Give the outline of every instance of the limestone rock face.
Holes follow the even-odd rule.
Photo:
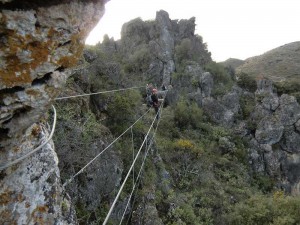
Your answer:
[[[64,84],[68,74],[67,68],[76,65],[78,58],[82,51],[85,38],[88,33],[103,14],[105,1],[100,0],[98,1],[62,1],[60,5],[58,1],[47,1],[46,7],[40,2],[35,3],[31,1],[23,1],[17,4],[16,1],[2,5],[2,9],[0,13],[0,29],[1,33],[0,46],[0,84],[1,94],[0,98],[1,108],[1,114],[0,127],[2,139],[11,138],[15,139],[18,136],[34,122],[38,120],[47,109],[49,107],[51,99],[58,95],[58,88]],[[9,144],[4,142],[1,147]]]
[[[252,139],[249,149],[249,157],[253,170],[259,173],[265,173],[272,177],[277,179],[280,186],[282,186],[285,190],[296,194],[299,193],[300,176],[298,172],[299,164],[300,139],[299,130],[299,124],[300,106],[294,97],[284,94],[279,97],[274,91],[272,83],[270,80],[260,80],[258,83],[258,88],[255,94],[256,98],[256,106],[250,116],[252,120],[257,122],[255,133],[255,139]]]
[[[211,120],[216,123],[222,125],[226,127],[232,127],[233,124],[235,120],[235,117],[238,113],[240,109],[240,105],[239,100],[241,93],[239,89],[234,87],[233,87],[232,91],[221,97],[223,98],[219,99],[209,98],[204,98],[202,103],[203,109],[208,115],[210,115]]]
[[[2,0],[0,15],[0,128],[0,165],[17,158],[40,145],[48,136],[48,132],[40,125],[31,127],[33,123],[38,122],[46,113],[53,99],[59,94],[59,90],[64,84],[69,74],[68,68],[75,66],[84,46],[84,41],[89,32],[104,13],[104,5],[107,0],[73,0],[25,1]],[[19,163],[2,171],[0,181],[0,193],[1,199],[0,224],[57,224],[68,223],[62,216],[61,208],[62,202],[59,171],[57,165],[57,159],[53,144],[49,142],[45,147],[31,156]]]
[[[0,184],[0,195],[1,199],[0,220],[1,224],[34,224],[38,223],[51,224],[57,224],[68,223],[63,220],[61,207],[62,201],[60,178],[60,174],[57,166],[58,160],[54,148],[54,143],[51,141],[37,153],[26,159],[18,165],[12,166],[1,173],[2,178]],[[48,132],[43,125],[35,124],[27,130],[24,136],[23,144],[20,147],[19,151],[27,151],[39,145],[40,141],[48,137]],[[32,137],[34,132],[36,136]]]
[[[280,146],[286,151],[292,153],[299,153],[300,151],[300,137],[299,133],[295,131],[293,126],[288,126],[290,127],[286,127],[284,131],[282,140],[280,142]]]
[[[276,114],[278,115],[280,119],[282,124],[286,126],[290,126],[295,124],[300,118],[300,106],[297,101],[295,97],[284,94],[280,97],[279,102],[279,106],[277,111],[276,109]]]
[[[127,63],[135,66],[142,62],[144,66],[149,65],[145,68],[141,68],[141,64],[138,68],[133,68],[134,72],[143,73],[145,77],[158,87],[164,84],[167,86],[173,82],[171,75],[176,71],[175,65],[176,57],[176,48],[183,42],[187,43],[189,60],[193,58],[198,57],[197,61],[201,66],[210,61],[211,61],[210,52],[209,54],[202,39],[200,36],[195,35],[195,19],[194,17],[188,20],[171,20],[167,12],[161,10],[156,13],[156,17],[154,21],[142,21],[139,17],[122,25],[121,40],[115,42],[116,51],[121,53],[124,58],[126,58]],[[105,44],[101,44],[102,49]]]
[[[277,118],[272,116],[270,117],[266,117],[262,120],[260,122],[255,133],[255,136],[259,143],[264,144],[272,144],[270,145],[277,143],[281,139],[283,132],[284,127],[283,126]]]
[[[172,23],[167,12],[163,11],[159,11],[156,15],[156,19],[158,27],[160,31],[159,45],[162,51],[163,58],[162,60],[164,64],[163,73],[163,83],[167,85],[169,85],[171,80],[171,73],[174,72],[175,68],[175,64],[173,60],[174,48],[174,37],[172,33]]]

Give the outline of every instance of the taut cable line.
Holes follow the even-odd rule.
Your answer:
[[[147,140],[146,143],[146,152],[141,166],[135,181],[133,185],[133,187],[128,199],[127,203],[121,218],[119,225],[121,225],[125,216],[127,210],[132,197],[136,187],[138,187],[140,182],[140,179],[139,179],[143,171],[143,167],[147,156],[150,148],[151,148],[153,143],[154,143],[154,140],[157,130],[160,120],[161,119],[159,119],[153,135],[149,144],[149,146],[147,146]],[[160,116],[162,115],[162,106],[159,111],[161,111]],[[127,223],[125,224],[128,224],[128,220]]]
[[[104,149],[98,154],[81,169],[75,174],[68,179],[63,185],[63,187],[64,187],[73,181],[75,177],[76,177],[80,174],[91,164],[101,155],[110,147],[119,139],[127,132],[142,118],[149,112],[151,108],[150,108],[140,117],[130,126],[120,135]]]
[[[109,93],[122,91],[134,89],[144,88],[144,86],[138,86],[140,87],[135,87],[125,88],[112,90],[97,92],[93,93],[89,93],[77,95],[72,96],[60,97],[53,99],[56,100],[60,100],[74,98],[88,96],[100,94]]]
[[[103,225],[106,225],[115,206],[124,187],[135,164],[144,145],[148,138],[148,136],[154,124],[155,120],[156,120],[162,106],[163,106],[164,100],[163,100],[160,106],[160,108],[154,117],[154,118],[150,127],[140,147],[132,164],[121,186],[114,200],[106,217],[103,223]]]

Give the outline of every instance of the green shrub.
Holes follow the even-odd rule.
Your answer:
[[[257,88],[257,84],[255,79],[249,75],[245,73],[242,73],[238,75],[238,77],[237,84],[242,88],[251,92],[255,92]]]
[[[295,96],[298,102],[300,103],[300,84],[298,80],[287,80],[289,81],[278,82],[274,83],[274,85],[279,95],[283,94],[287,94]]]
[[[199,108],[196,103],[190,103],[192,104],[188,104],[187,100],[186,102],[182,100],[177,103],[177,104],[174,110],[174,119],[176,124],[180,129],[184,129],[190,127],[196,129],[194,128],[199,128],[203,118],[203,113],[202,109]]]
[[[113,132],[114,133],[120,134],[122,132],[130,125],[136,120],[135,115],[136,115],[141,104],[141,101],[142,97],[141,97],[139,92],[134,90],[133,90],[125,92],[112,95],[111,101],[108,105],[107,110],[108,119],[106,123],[106,124]]]
[[[148,70],[151,59],[150,51],[149,50],[146,45],[142,45],[131,55],[129,56],[128,60],[125,60],[124,67],[124,71],[127,73],[142,73]]]
[[[231,76],[225,68],[224,66],[213,61],[205,65],[204,69],[212,74],[214,82],[213,92],[212,90],[212,92],[213,96],[217,96],[226,94],[232,87],[233,83],[234,83]]]
[[[184,60],[191,60],[192,58],[192,43],[190,39],[186,38],[187,39],[183,39],[180,44],[175,47],[175,52],[176,58],[178,62],[179,63],[180,63]]]
[[[289,196],[277,198],[260,195],[255,195],[243,202],[237,204],[233,206],[233,211],[226,216],[227,224],[236,225],[241,225],[239,224],[248,225],[295,225],[300,223],[300,197],[291,197]]]
[[[255,99],[254,97],[248,96],[244,96],[244,95],[240,97],[239,101],[242,113],[242,119],[247,119],[254,110],[256,104]]]

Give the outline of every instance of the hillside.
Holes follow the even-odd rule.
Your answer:
[[[298,211],[300,198],[289,195],[299,195],[300,176],[299,172],[298,149],[300,137],[300,107],[295,98],[286,94],[278,95],[274,90],[272,82],[268,80],[260,80],[257,87],[256,80],[250,77],[236,82],[230,71],[220,64],[212,61],[206,45],[200,36],[194,34],[195,28],[195,19],[183,20],[171,20],[166,11],[158,11],[154,21],[142,21],[139,17],[123,25],[121,40],[116,41],[106,36],[103,42],[85,49],[82,69],[76,70],[65,88],[63,96],[140,86],[141,90],[132,90],[124,92],[95,95],[82,99],[64,100],[57,103],[59,122],[55,138],[56,149],[60,160],[59,165],[63,181],[84,165],[136,120],[147,111],[145,99],[146,95],[143,85],[151,83],[160,90],[162,84],[173,86],[168,92],[160,120],[154,123],[158,127],[156,135],[150,131],[155,140],[145,164],[143,176],[124,216],[132,224],[144,224],[167,225],[180,224],[231,225],[276,224],[280,225],[300,223],[300,217]],[[73,200],[79,224],[96,224],[102,222],[114,197],[132,162],[131,136],[127,135],[73,181],[74,186],[67,186],[66,190]],[[149,108],[149,113],[132,129],[135,149],[141,145],[154,116],[154,109]],[[119,224],[126,203],[131,190],[132,180],[129,180],[110,219],[111,224]]]
[[[291,94],[297,97],[298,101],[300,100],[300,42],[293,42],[279,47],[269,51],[259,56],[252,57],[245,60],[245,63],[237,68],[236,71],[237,74],[245,73],[255,78],[262,78],[262,77],[270,79],[274,82],[279,94],[286,93]]]
[[[245,63],[237,68],[237,73],[243,72],[255,77],[263,76],[277,82],[287,81],[291,79],[295,81],[300,82],[300,42],[294,42],[279,47],[269,51],[259,56],[252,57],[245,60]]]
[[[233,58],[230,58],[225,61],[219,63],[221,64],[225,67],[230,67],[234,69],[234,70],[244,64],[244,60],[237,59]]]
[[[158,11],[154,20],[147,21],[137,18],[124,24],[121,33],[121,39],[116,41],[106,35],[103,42],[93,46],[83,46],[86,35],[104,13],[104,4],[109,0],[51,0],[45,3],[41,1],[23,0],[23,4],[18,4],[17,0],[1,0],[0,26],[3,30],[0,40],[0,128],[0,224],[38,224],[89,225],[104,224],[163,225],[299,225],[300,219],[300,106],[294,95],[300,97],[298,83],[291,79],[275,83],[270,79],[252,77],[243,72],[237,80],[233,69],[242,61],[230,59],[225,66],[212,60],[206,44],[200,35],[195,34],[196,18],[172,20],[164,10]],[[160,91],[157,97],[154,90],[150,98],[158,103],[151,106],[147,100],[150,83]],[[289,61],[290,53],[275,62]],[[52,112],[47,112],[52,104]]]

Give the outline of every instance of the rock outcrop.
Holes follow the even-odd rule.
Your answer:
[[[54,98],[59,94],[59,90],[64,84],[69,74],[68,68],[75,66],[84,46],[84,41],[89,32],[104,13],[104,4],[108,1],[104,0],[93,1],[73,0],[65,0],[61,1],[53,0],[44,2],[40,1],[27,1],[5,0],[0,2],[1,8],[0,17],[0,156],[2,165],[19,157],[41,144],[48,136],[48,132],[43,123],[32,125],[44,117]],[[62,202],[59,171],[57,165],[57,158],[51,140],[45,147],[30,157],[11,167],[1,171],[0,186],[1,207],[0,212],[0,224],[59,224],[64,223],[61,210]]]
[[[255,171],[259,173],[266,173],[273,178],[277,180],[277,184],[289,192],[296,194],[300,194],[299,186],[300,178],[299,173],[295,168],[299,167],[298,161],[300,148],[299,147],[300,135],[297,129],[297,124],[300,119],[300,106],[296,100],[295,97],[284,94],[279,97],[275,91],[270,80],[258,80],[258,88],[255,94],[256,96],[256,104],[255,109],[251,114],[252,121],[257,121],[254,139],[250,142],[251,144],[249,149],[250,155],[250,161]]]
[[[143,70],[139,67],[139,72],[142,72],[146,78],[156,84],[160,85],[165,84],[166,86],[172,83],[172,74],[178,69],[175,65],[177,56],[176,49],[179,45],[182,45],[180,52],[188,53],[188,58],[185,60],[196,59],[201,66],[207,62],[211,61],[210,53],[207,51],[206,46],[202,41],[200,36],[195,35],[195,18],[193,17],[188,20],[171,20],[167,12],[161,10],[156,13],[156,17],[154,21],[143,21],[139,18],[135,19],[124,24],[122,28],[121,36],[121,40],[116,43],[117,51],[121,51],[124,56],[128,58],[129,63],[137,63],[137,56],[141,62],[143,60],[143,66],[148,65],[148,67]]]

